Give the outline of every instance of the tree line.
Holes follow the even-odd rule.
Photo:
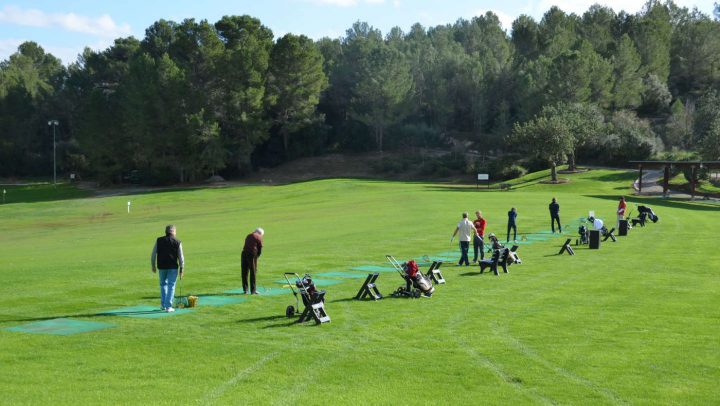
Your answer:
[[[451,150],[465,157],[467,171],[476,171],[484,165],[541,167],[568,161],[620,164],[661,154],[719,160],[720,156],[720,8],[713,17],[668,2],[650,1],[635,15],[596,5],[581,15],[569,14],[554,6],[538,21],[524,15],[517,18],[508,34],[493,13],[430,28],[415,23],[407,33],[396,27],[384,35],[367,23],[356,22],[342,38],[313,40],[293,33],[277,39],[258,19],[248,16],[226,16],[214,23],[189,19],[179,22],[160,20],[146,29],[144,39],[120,38],[104,51],[86,50],[67,67],[35,43],[27,42],[0,65],[0,176],[41,176],[52,172],[52,136],[47,120],[58,119],[58,164],[60,173],[72,172],[110,182],[121,182],[134,172],[150,183],[198,181],[214,174],[236,176],[300,157],[334,151],[420,151],[431,148]]]

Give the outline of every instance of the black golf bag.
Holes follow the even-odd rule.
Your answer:
[[[655,224],[659,219],[659,218],[650,207],[642,205],[638,207],[639,214],[637,218],[631,220],[632,226],[641,225],[639,226],[644,227],[646,220],[649,219]]]
[[[578,232],[580,238],[579,239],[579,244],[588,244],[588,230],[586,226],[584,225],[580,225]]]

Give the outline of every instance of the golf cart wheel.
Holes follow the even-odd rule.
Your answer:
[[[295,312],[294,306],[291,305],[286,308],[286,317],[291,318],[294,316]]]

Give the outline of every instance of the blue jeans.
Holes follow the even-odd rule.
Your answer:
[[[172,307],[174,297],[175,289],[175,285],[177,280],[178,274],[178,269],[159,269],[160,290],[161,294],[161,307],[166,308]]]
[[[459,263],[459,265],[466,264],[464,265],[469,265],[469,261],[468,254],[470,242],[468,241],[460,241],[461,257]]]
[[[478,257],[478,253],[480,254],[480,258],[484,260],[484,240],[483,238],[476,235],[473,240],[474,258],[473,262],[476,262]]]

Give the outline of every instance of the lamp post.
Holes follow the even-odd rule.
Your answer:
[[[59,120],[52,120],[48,121],[48,126],[52,126],[53,130],[53,184],[56,184],[56,128],[59,124]]]

